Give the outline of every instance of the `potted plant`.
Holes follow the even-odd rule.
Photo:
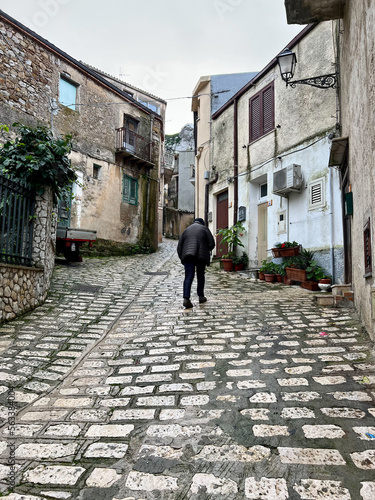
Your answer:
[[[265,278],[265,271],[267,268],[267,260],[263,260],[262,262],[262,266],[260,268],[258,272],[259,278],[260,280],[264,280]]]
[[[330,276],[326,273],[325,269],[318,264],[314,259],[307,268],[307,278],[311,281],[317,283],[316,290],[320,287],[322,291],[326,291],[330,287],[331,281]]]
[[[282,264],[276,265],[275,264],[275,268],[276,278],[277,282],[282,282],[284,281],[284,277],[286,273],[285,269],[285,265],[283,262]]]
[[[240,220],[238,222],[229,228],[223,228],[218,231],[217,234],[222,236],[222,242],[228,244],[228,254],[222,256],[221,260],[225,271],[229,271],[233,270],[233,259],[235,255],[235,250],[237,246],[245,247],[239,237],[244,230],[245,232],[245,228],[242,224]]]
[[[237,256],[233,257],[234,270],[237,271],[239,271],[245,268],[247,268],[246,267],[248,263],[248,256],[246,252],[243,252],[241,256]]]
[[[289,242],[290,241],[286,241],[282,243],[277,243],[275,248],[273,249],[272,250],[274,254],[275,258],[277,256],[286,257],[295,256],[299,254],[300,253],[301,245],[295,241]],[[274,250],[278,253],[275,256]]]
[[[267,262],[264,267],[264,277],[266,282],[272,282],[274,281],[276,276],[275,269],[275,264],[272,262]]]
[[[291,257],[285,261],[286,271],[287,278],[292,281],[303,282],[307,281],[307,269],[310,265],[313,260],[314,252],[304,249],[298,255]]]

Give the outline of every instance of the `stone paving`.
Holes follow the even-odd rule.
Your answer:
[[[176,256],[176,242],[166,240],[155,255],[105,259],[86,259],[83,264],[57,265],[49,298],[43,306],[13,322],[0,326],[1,365],[0,370],[1,425],[0,452],[0,492],[8,500],[69,499],[132,500],[285,499],[375,500],[375,367],[373,346],[351,310],[320,308],[314,304],[314,294],[296,287],[251,281],[246,274],[228,273],[210,268],[207,273],[207,303],[199,305],[193,296],[194,309],[182,309],[183,269]]]

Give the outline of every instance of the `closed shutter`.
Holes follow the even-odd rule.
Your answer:
[[[274,86],[272,82],[271,84],[250,99],[249,105],[250,107],[249,111],[250,117],[250,142],[251,142],[261,137],[274,129]]]
[[[274,129],[274,97],[273,84],[263,91],[262,97],[263,105],[263,135]]]
[[[371,275],[372,273],[372,263],[371,242],[371,234],[370,217],[364,227],[364,248],[365,270],[365,275]]]
[[[250,100],[250,141],[253,141],[261,136],[261,123],[260,119],[261,111],[261,104],[260,95],[258,95]]]

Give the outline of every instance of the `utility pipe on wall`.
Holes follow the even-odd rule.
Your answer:
[[[233,176],[234,180],[233,184],[234,188],[233,217],[233,224],[237,224],[238,202],[238,98],[234,98],[234,121],[233,125],[234,131],[234,137],[233,141],[234,143],[234,161]]]

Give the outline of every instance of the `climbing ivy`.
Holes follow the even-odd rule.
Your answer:
[[[23,181],[33,190],[42,195],[45,187],[48,186],[52,189],[54,204],[60,199],[68,200],[71,195],[72,184],[76,179],[76,174],[72,168],[68,155],[71,151],[71,135],[66,135],[58,138],[54,138],[51,131],[44,127],[33,128],[19,123],[14,123],[13,126],[17,132],[16,140],[9,140],[0,146],[0,173],[10,174],[13,178]],[[6,125],[1,125],[0,129],[8,132],[10,128]]]

